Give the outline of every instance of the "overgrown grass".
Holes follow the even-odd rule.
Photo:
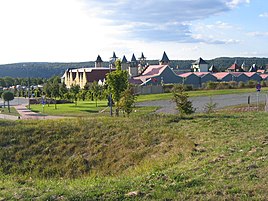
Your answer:
[[[0,183],[0,197],[7,199],[36,200],[174,200],[266,200],[268,193],[267,187],[268,181],[268,137],[267,133],[268,121],[268,114],[263,112],[235,113],[226,111],[209,115],[199,114],[181,120],[175,116],[149,115],[134,116],[130,118],[109,118],[105,117],[47,121],[20,121],[14,122],[0,121],[0,160],[1,164]]]

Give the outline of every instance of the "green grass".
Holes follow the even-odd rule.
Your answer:
[[[15,116],[20,116],[16,109],[14,107],[10,107],[10,112],[8,111],[8,107],[2,108],[4,107],[0,108],[1,112],[1,114],[5,114]]]
[[[121,118],[97,117],[43,121],[0,121],[0,198],[8,200],[16,199],[25,200],[155,200],[266,200],[268,195],[268,168],[268,137],[267,133],[268,121],[268,113],[260,112],[241,113],[235,112],[223,111],[208,116],[204,114],[197,114],[185,119],[180,119],[175,116],[167,116],[152,114],[145,114],[128,118]],[[134,191],[138,194],[131,196],[126,194]]]
[[[219,95],[232,94],[243,93],[254,92],[257,90],[254,88],[245,88],[243,89],[233,89],[215,90],[203,90],[191,91],[187,91],[189,97],[206,96],[212,96]],[[139,95],[137,99],[138,102],[148,101],[157,100],[167,100],[172,98],[172,93],[164,93],[162,94],[153,94],[143,95]],[[262,91],[267,90],[268,90],[267,86],[266,88],[262,88]]]
[[[68,104],[57,104],[57,109],[55,109],[54,104],[45,105],[44,112],[41,104],[31,105],[31,110],[45,115],[61,116],[76,117],[100,116],[109,116],[109,108],[107,108],[107,100],[102,101],[98,101],[98,106],[97,108],[94,101],[79,101],[76,107],[74,103]],[[224,90],[209,90],[191,91],[187,92],[190,97],[201,96],[210,96],[228,94],[234,94],[241,93],[254,92],[256,89],[228,89]],[[155,100],[165,100],[172,99],[172,93],[162,93],[164,94],[159,94],[141,95],[137,97],[137,101],[139,102]],[[134,108],[134,110],[141,114],[148,110],[152,111],[156,108]],[[262,90],[268,89],[267,87]],[[135,115],[135,113],[131,115]]]
[[[31,105],[31,109],[32,111],[41,113],[47,115],[63,116],[78,117],[82,117],[89,116],[93,114],[97,114],[101,111],[107,108],[107,101],[98,101],[98,106],[97,108],[95,102],[91,101],[78,101],[77,106],[73,103],[67,104],[57,104],[57,109],[55,109],[55,105],[53,104],[48,105],[47,103],[44,107],[41,104]],[[108,112],[109,110],[110,109],[105,110]]]

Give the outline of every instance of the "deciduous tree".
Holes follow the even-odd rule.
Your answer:
[[[108,74],[107,79],[108,90],[112,93],[112,98],[114,101],[116,105],[116,115],[119,116],[119,101],[121,97],[121,93],[126,90],[129,84],[128,79],[128,75],[127,71],[122,71],[121,68],[121,62],[122,61],[118,60],[116,62],[116,71],[114,71]]]

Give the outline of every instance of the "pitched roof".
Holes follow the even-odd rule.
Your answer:
[[[132,78],[135,79],[139,79],[143,81],[144,82],[149,78],[150,78],[161,75],[161,73],[169,66],[167,65],[152,65],[148,66],[140,76]]]
[[[193,73],[199,77],[203,77],[207,75],[213,75],[209,72],[195,72]]]
[[[165,51],[164,52],[162,58],[160,61],[161,62],[166,62],[166,63],[170,62],[170,61]]]
[[[96,60],[96,62],[103,62],[100,56],[99,54]]]
[[[200,57],[200,58],[193,63],[191,64],[195,65],[206,64],[209,64],[205,61]]]
[[[255,75],[260,75],[255,72],[245,72],[244,74],[249,77],[251,77]]]
[[[218,72],[218,70],[214,65],[214,63],[209,69],[210,72]]]
[[[260,75],[262,79],[267,79],[268,78],[268,74],[262,74]]]
[[[235,70],[240,68],[237,63],[234,63],[233,65],[228,68],[228,70]]]
[[[96,81],[98,82],[99,80],[103,80],[110,71],[109,69],[100,69],[97,68],[93,69],[89,72],[88,70],[86,73],[87,82],[92,82]],[[113,71],[116,69],[110,69]]]
[[[230,73],[226,72],[218,72],[220,73],[215,73],[213,74],[216,78],[220,80],[229,75],[232,75]]]
[[[127,63],[128,62],[124,54],[122,61],[122,63]]]

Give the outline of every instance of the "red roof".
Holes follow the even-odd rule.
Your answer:
[[[267,79],[268,78],[268,74],[262,74],[260,75],[262,79]]]
[[[188,77],[194,73],[191,72],[187,72],[189,73],[177,74],[181,77],[185,77],[184,78]]]
[[[258,73],[254,72],[245,72],[244,74],[249,77],[251,77],[255,75],[256,74]]]
[[[230,74],[236,76],[234,77],[239,77],[241,75],[245,73],[241,72],[230,72]]]
[[[150,67],[149,65],[141,75],[137,77],[133,77],[133,79],[138,80],[142,80],[144,82],[148,79],[153,77],[158,76],[169,66],[167,65],[150,65]]]
[[[227,72],[218,72],[220,73],[215,73],[213,74],[216,78],[220,80],[229,75],[231,74]]]

